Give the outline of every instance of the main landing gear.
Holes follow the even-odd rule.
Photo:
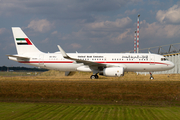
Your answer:
[[[150,78],[151,80],[155,78],[153,77],[151,71],[150,74]]]
[[[89,78],[94,79],[98,79],[99,77],[96,73],[95,75],[91,75],[91,77]]]

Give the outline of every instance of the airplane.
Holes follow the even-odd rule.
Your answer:
[[[47,69],[52,69],[66,72],[67,76],[69,72],[74,71],[92,72],[94,74],[89,77],[92,79],[97,79],[99,78],[98,74],[103,76],[118,77],[123,76],[125,71],[126,72],[150,72],[150,79],[154,79],[154,78],[151,73],[157,71],[163,71],[171,69],[174,67],[174,63],[171,62],[167,60],[164,56],[156,54],[148,53],[76,53],[67,53],[58,45],[57,45],[60,51],[59,52],[51,53],[45,53],[40,51],[26,35],[22,30],[20,27],[12,27],[13,36],[14,36],[15,45],[17,50],[17,54],[11,55],[7,55],[9,60],[17,61],[17,62],[26,64]]]

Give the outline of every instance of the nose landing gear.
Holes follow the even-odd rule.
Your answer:
[[[150,79],[153,80],[154,78],[152,75],[151,71],[150,73]]]

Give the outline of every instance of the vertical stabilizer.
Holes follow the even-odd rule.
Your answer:
[[[12,27],[12,30],[13,34],[16,47],[17,51],[18,54],[20,55],[28,53],[41,53],[41,51],[39,51],[36,47],[26,35],[21,29],[22,28],[16,27]]]

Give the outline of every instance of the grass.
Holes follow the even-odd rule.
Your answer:
[[[175,120],[179,120],[180,118],[180,111],[179,107],[153,107],[131,106],[105,105],[94,105],[64,104],[59,104],[45,103],[47,104],[39,103],[0,103],[0,116],[1,120],[8,120],[12,119],[16,120],[23,119],[23,120],[28,119],[28,120],[33,119],[51,120],[56,119],[68,120],[77,119],[83,119],[90,120],[88,119],[99,120],[103,119],[112,120],[118,119],[125,120],[133,120],[139,119],[137,120],[142,120],[147,119],[145,120],[159,119],[168,120],[172,119]]]
[[[128,73],[123,77],[118,78],[116,77],[101,77],[97,80],[93,80],[89,79],[91,73],[82,73],[80,72],[72,73],[71,76],[66,77],[63,72],[55,71],[51,71],[42,73],[37,76],[0,76],[0,118],[3,120],[13,119],[17,120],[22,119],[62,119],[66,120],[71,119],[87,119],[85,120],[91,119],[95,120],[104,119],[109,119],[107,120],[116,119],[128,120],[137,119],[145,119],[149,120],[154,119],[163,119],[167,120],[172,119],[180,119],[180,86],[180,75],[154,75],[155,80],[149,80],[149,76],[141,75],[137,75],[134,73]]]
[[[0,75],[1,77],[6,76],[4,77],[9,76],[7,77],[14,76],[36,76],[41,74],[43,72],[2,72],[1,70]]]
[[[0,77],[0,101],[30,101],[55,102],[59,101],[64,102],[66,101],[76,103],[102,103],[121,104],[136,105],[134,104],[145,105],[143,104],[150,105],[162,105],[166,104],[171,105],[180,105],[180,83],[178,75],[159,75],[159,80],[157,75],[155,80],[149,80],[147,76],[142,75],[138,75],[131,73],[126,74],[124,77],[119,78],[115,77],[116,78],[108,77],[101,77],[100,79],[96,80],[87,79],[86,77],[89,76],[89,73],[77,73],[71,76],[67,77],[63,76],[61,72],[56,72],[61,74],[56,74],[52,76],[46,76],[47,72],[45,72],[44,75],[39,76],[13,77]],[[55,74],[51,70],[47,75]]]
[[[52,70],[44,72],[0,72],[0,80],[7,79],[7,80],[10,79],[6,77],[10,77],[14,80],[18,79],[19,80],[32,80],[32,77],[36,77],[33,79],[38,80],[50,80],[67,81],[94,81],[90,79],[89,79],[92,74],[93,73],[79,72],[73,72],[69,75],[71,76],[65,76],[65,73],[63,72]],[[127,72],[129,73],[124,73],[126,74],[122,77],[110,77],[100,76],[100,78],[98,79],[93,80],[95,81],[150,81],[149,77],[151,77],[147,74],[148,75],[136,75],[138,74],[131,72]],[[155,79],[152,81],[179,81],[180,74],[162,74],[160,75],[154,74]]]

